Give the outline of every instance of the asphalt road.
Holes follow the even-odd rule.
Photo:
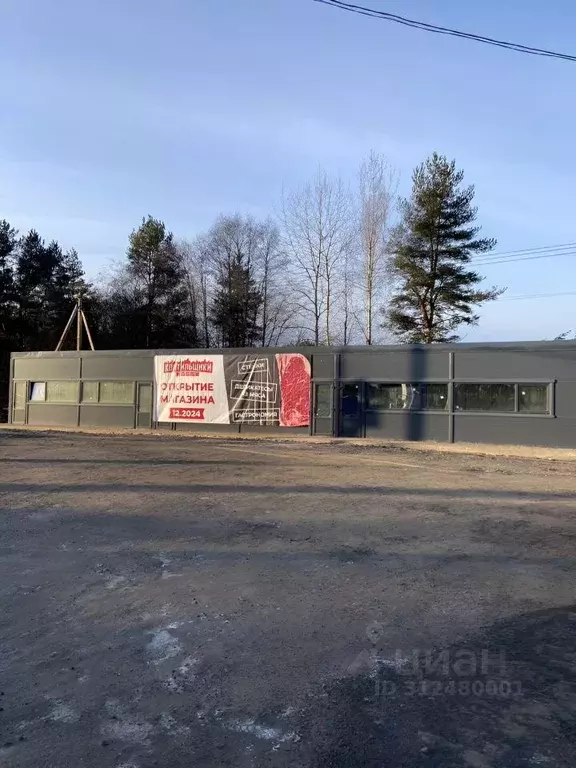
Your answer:
[[[406,449],[161,437],[2,432],[0,436],[0,766],[11,768],[188,768],[269,766],[503,768],[576,766],[576,463],[425,453]]]

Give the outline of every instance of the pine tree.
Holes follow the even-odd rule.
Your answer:
[[[261,331],[258,322],[258,317],[263,299],[262,294],[255,281],[250,275],[250,270],[243,262],[243,255],[241,251],[236,253],[228,263],[219,265],[216,289],[212,304],[211,321],[218,330],[222,345],[226,347],[239,347],[254,346],[260,337]]]
[[[125,274],[125,282],[120,299],[123,314],[113,319],[113,324],[124,337],[125,346],[164,347],[195,346],[197,340],[195,334],[195,318],[191,317],[185,282],[185,274],[172,233],[167,231],[164,222],[148,216],[137,230],[131,233],[127,254],[128,262]]]
[[[411,198],[401,201],[402,220],[391,241],[391,266],[398,288],[391,301],[388,324],[400,340],[412,343],[428,343],[458,340],[457,329],[462,325],[475,325],[480,317],[474,311],[478,305],[498,297],[502,291],[495,288],[483,291],[479,286],[483,278],[469,266],[473,256],[490,251],[497,244],[494,239],[477,237],[481,227],[473,225],[477,217],[477,209],[473,206],[474,186],[462,187],[464,173],[445,157],[435,153],[414,170]]]
[[[83,267],[76,249],[72,249],[63,253],[58,247],[57,258],[47,294],[46,313],[49,319],[49,328],[47,332],[47,348],[52,349],[57,343],[79,294],[84,297],[84,309],[89,308],[91,301],[91,292],[92,286],[86,282]],[[74,334],[69,334],[64,347],[75,348]]]
[[[14,340],[19,350],[51,349],[55,347],[73,307],[77,293],[80,288],[86,289],[81,262],[75,249],[64,253],[57,241],[51,241],[47,246],[36,230],[32,230],[21,238],[16,249],[15,272],[16,315]]]
[[[46,314],[47,296],[58,255],[53,243],[47,248],[37,231],[31,230],[19,240],[16,267],[16,285],[18,309],[17,314],[17,343],[19,349],[46,349],[44,342],[46,323]]]
[[[6,220],[0,220],[0,422],[5,421],[7,416],[8,399],[9,353],[13,347],[13,339],[16,300],[13,267],[13,257],[17,241],[17,233]]]
[[[0,350],[7,349],[10,342],[13,329],[13,325],[15,305],[15,292],[13,262],[13,256],[17,242],[17,233],[6,220],[0,220]]]

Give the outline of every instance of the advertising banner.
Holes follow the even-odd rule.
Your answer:
[[[155,356],[156,421],[165,422],[191,422],[221,424],[238,423],[297,427],[310,425],[310,361],[299,353],[264,354],[256,353],[244,355],[171,355]]]

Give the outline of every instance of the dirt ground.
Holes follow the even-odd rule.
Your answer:
[[[576,766],[576,462],[424,452],[407,448],[141,436],[117,436],[0,431],[0,766],[10,768],[126,768],[315,767],[506,768]]]

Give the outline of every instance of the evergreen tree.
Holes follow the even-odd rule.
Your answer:
[[[13,256],[17,242],[17,233],[6,220],[0,220],[0,350],[8,348],[11,341],[11,336],[13,329],[15,302],[15,292],[13,262]]]
[[[257,286],[255,280],[251,278],[249,269],[243,263],[243,255],[241,251],[236,253],[228,263],[219,266],[217,277],[217,283],[212,305],[211,319],[213,324],[218,330],[222,345],[226,347],[239,347],[254,346],[260,337],[261,330],[258,324],[258,318],[263,298],[261,292]]]
[[[391,267],[399,288],[391,300],[388,325],[401,340],[413,343],[428,343],[458,340],[457,329],[462,325],[473,325],[479,320],[474,308],[484,302],[497,298],[503,291],[496,289],[482,290],[479,286],[483,278],[469,265],[473,256],[490,251],[497,244],[494,239],[477,237],[481,227],[474,225],[478,210],[473,206],[474,186],[462,187],[464,172],[456,169],[455,162],[435,153],[414,171],[411,197],[401,202],[402,220],[391,241]]]
[[[84,298],[84,309],[88,309],[91,302],[91,286],[85,281],[84,272],[78,253],[74,248],[64,253],[60,252],[53,273],[48,293],[46,311],[49,318],[49,328],[47,341],[50,345],[49,349],[54,348],[57,343],[69,317],[77,298],[81,294]],[[69,348],[75,348],[74,335],[70,333],[65,343]]]
[[[13,341],[15,310],[15,290],[13,268],[13,256],[17,241],[17,233],[6,220],[0,220],[0,422],[5,421],[7,416],[8,396],[9,354],[13,346]]]
[[[52,241],[47,246],[36,230],[32,230],[18,242],[15,270],[16,314],[16,331],[14,341],[18,349],[24,350],[45,349],[54,349],[72,310],[79,289],[86,290],[81,262],[76,251],[72,250],[65,253],[56,241]]]
[[[20,350],[47,348],[44,343],[47,319],[46,312],[52,277],[59,256],[57,244],[52,243],[47,247],[37,231],[32,230],[20,239],[16,263],[17,317],[17,343]]]
[[[161,347],[195,346],[197,341],[195,334],[195,319],[191,314],[185,282],[185,274],[172,233],[167,231],[164,222],[148,216],[137,230],[131,233],[127,255],[128,261],[123,278],[124,284],[119,292],[113,292],[113,300],[118,300],[120,312],[111,318],[111,335],[120,334],[126,346]]]

